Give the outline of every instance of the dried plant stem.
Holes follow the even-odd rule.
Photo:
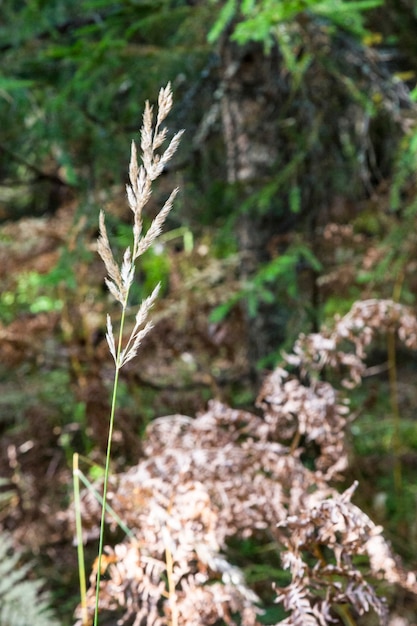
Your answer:
[[[346,626],[357,626],[357,623],[353,618],[350,611],[348,606],[346,605],[340,605],[337,607],[337,611],[342,619],[345,625]]]
[[[293,455],[299,446],[301,438],[301,433],[299,429],[298,428],[295,434],[291,443],[290,450],[290,454]]]
[[[178,626],[179,619],[179,615],[178,608],[176,600],[176,591],[174,577],[174,572],[173,570],[174,566],[172,553],[169,547],[167,546],[165,551],[166,567],[168,587],[168,596],[170,604],[171,612],[171,626]]]

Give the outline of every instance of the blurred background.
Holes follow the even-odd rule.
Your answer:
[[[100,465],[104,457],[113,369],[105,338],[105,314],[114,308],[104,284],[105,269],[96,252],[99,210],[103,207],[116,254],[129,244],[131,214],[125,196],[131,140],[138,140],[145,99],[156,102],[159,89],[171,81],[175,105],[167,124],[171,134],[185,127],[180,149],[156,186],[145,218],[150,221],[175,185],[181,189],[164,234],[143,259],[131,305],[138,304],[160,280],[163,289],[154,313],[155,329],[144,341],[139,360],[129,363],[122,379],[114,449],[115,472],[135,464],[141,455],[141,435],[152,418],[175,413],[195,416],[212,397],[252,411],[260,383],[301,333],[317,332],[359,299],[390,298],[415,308],[417,253],[416,215],[417,209],[417,7],[414,0],[291,0],[123,0],[2,0],[0,8],[0,532],[13,534],[14,545],[29,551],[36,576],[46,580],[61,624],[70,624],[77,599],[76,553],[62,512],[71,500],[71,458],[75,451]],[[369,349],[369,374],[350,400],[357,417],[350,431],[352,464],[347,484],[357,477],[362,487],[356,498],[375,521],[383,524],[394,548],[412,569],[417,563],[417,446],[415,356],[385,336]],[[417,613],[415,600],[402,596],[394,602]]]

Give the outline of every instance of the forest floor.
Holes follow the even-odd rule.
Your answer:
[[[36,558],[38,572],[53,589],[60,615],[69,625],[77,596],[78,575],[73,522],[68,512],[72,497],[72,459],[75,451],[92,464],[104,465],[113,366],[104,335],[106,313],[112,305],[103,286],[104,270],[95,250],[95,228],[87,226],[75,203],[69,203],[54,215],[5,223],[0,229],[0,408],[0,476],[2,480],[0,515],[0,529],[12,532],[15,544]],[[146,279],[153,274],[164,281],[162,295],[152,314],[156,326],[141,346],[140,358],[125,369],[114,436],[114,472],[135,464],[141,455],[141,435],[150,420],[161,415],[180,414],[195,416],[214,397],[235,406],[252,406],[254,395],[245,348],[245,322],[241,307],[235,307],[221,322],[210,322],[210,312],[238,290],[236,258],[223,259],[212,256],[205,237],[186,250],[181,237],[165,243],[162,251],[166,264],[162,267],[158,256],[150,257]],[[400,446],[391,445],[396,433],[390,415],[386,370],[378,379],[367,380],[354,401],[361,407],[361,426],[351,428],[357,452],[350,478],[360,480],[363,485],[361,498],[388,529],[388,535],[411,568],[417,565],[416,489],[412,479],[417,465],[417,439],[414,412],[417,401],[415,386],[415,363],[412,357],[400,354],[398,372],[403,415]],[[397,602],[410,603],[410,598],[401,597]],[[139,302],[143,295],[139,289],[136,295]],[[96,548],[91,546],[90,563]]]

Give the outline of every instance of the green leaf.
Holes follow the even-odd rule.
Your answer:
[[[301,194],[300,187],[297,185],[292,185],[290,191],[289,197],[290,209],[292,213],[299,213],[301,206]]]
[[[384,0],[360,0],[352,2],[344,0],[271,0],[240,0],[240,4],[234,0],[230,0],[223,7],[209,35],[209,42],[214,43],[225,29],[234,17],[240,14],[244,18],[237,23],[232,36],[234,40],[243,45],[249,41],[263,42],[268,50],[273,40],[277,39],[281,48],[286,43],[284,39],[285,29],[277,28],[291,23],[299,14],[307,12],[326,19],[340,29],[348,31],[358,36],[364,36],[367,32],[363,24],[362,13],[381,5]],[[290,49],[287,45],[286,57],[291,58]]]
[[[25,88],[30,87],[34,85],[34,81],[26,79],[8,78],[10,77],[0,76],[0,89],[8,90],[8,91],[12,90]]]
[[[209,319],[210,323],[218,323],[225,319],[235,305],[243,296],[241,293],[239,293],[220,305],[216,306],[210,314]]]
[[[237,10],[237,0],[228,0],[221,10],[218,18],[208,35],[208,39],[209,43],[214,43],[219,38],[221,34],[226,28],[231,21],[235,17]]]

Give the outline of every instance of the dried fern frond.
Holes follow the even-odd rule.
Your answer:
[[[291,376],[281,368],[277,368],[266,380],[257,399],[257,405],[263,409],[266,421],[271,431],[285,441],[292,442],[292,447],[299,444],[300,437],[304,438],[304,444],[314,442],[318,447],[320,452],[314,460],[317,471],[322,472],[324,480],[329,480],[336,477],[346,469],[348,461],[344,438],[344,433],[346,426],[346,420],[349,410],[340,394],[329,383],[318,381],[308,386],[303,384],[296,378]]]
[[[299,624],[303,618],[305,623],[320,626],[334,623],[334,608],[339,605],[352,607],[361,615],[373,609],[378,616],[382,625],[387,623],[387,609],[385,601],[378,597],[374,589],[365,578],[363,572],[355,564],[355,555],[369,555],[369,546],[374,536],[378,536],[382,540],[383,554],[390,555],[389,548],[381,536],[382,528],[377,526],[357,507],[349,501],[357,485],[355,484],[342,494],[335,494],[330,498],[324,499],[312,508],[304,509],[280,522],[280,526],[287,529],[287,537],[283,540],[288,550],[282,555],[283,565],[292,573],[292,583],[285,588],[280,589],[277,598],[291,614],[288,624]],[[386,561],[391,564],[392,556]]]
[[[193,419],[182,415],[160,418],[149,424],[144,441],[145,458],[135,467],[119,476],[112,493],[112,506],[134,532],[135,540],[123,544],[140,571],[145,570],[149,559],[161,570],[166,566],[165,554],[168,548],[172,556],[179,624],[215,624],[220,615],[225,620],[232,606],[239,606],[248,626],[257,622],[257,600],[245,583],[241,572],[227,560],[226,545],[229,537],[246,537],[264,532],[281,547],[283,564],[292,574],[292,584],[278,590],[278,599],[291,614],[282,624],[331,625],[339,606],[352,606],[360,613],[374,611],[383,625],[386,618],[386,606],[367,577],[370,571],[373,580],[381,578],[415,591],[415,579],[401,568],[393,556],[378,527],[350,501],[356,484],[340,495],[328,483],[331,468],[337,467],[336,454],[332,455],[324,473],[320,467],[313,471],[302,465],[300,447],[288,448],[278,440],[289,435],[279,427],[288,410],[304,424],[304,433],[321,442],[323,449],[335,445],[347,423],[345,417],[346,408],[337,395],[317,388],[317,396],[310,396],[306,387],[295,384],[285,387],[290,378],[278,369],[265,384],[263,404],[265,415],[261,417],[245,411],[234,410],[218,402],[211,402],[207,411]],[[139,587],[129,577],[118,594],[117,606],[122,610],[133,594],[136,616],[148,614],[164,626],[170,622],[170,606],[165,587],[145,576]],[[108,579],[103,585],[105,608],[115,607],[116,574],[109,566]],[[367,570],[355,563],[356,556],[367,557]],[[324,408],[328,398],[329,412],[315,408],[322,396]],[[196,616],[193,608],[200,606],[200,598],[207,604]],[[127,568],[123,558],[119,568]],[[209,594],[216,587],[215,598]]]
[[[348,389],[355,387],[360,383],[366,368],[365,361],[367,348],[378,335],[389,332],[395,332],[408,349],[417,350],[417,320],[410,308],[391,300],[368,300],[355,302],[348,313],[341,318],[337,319],[334,328],[329,329],[323,328],[320,333],[301,335],[295,344],[292,355],[285,355],[285,360],[288,364],[298,367],[301,376],[306,377],[311,376],[314,381],[325,366],[340,373],[342,386]]]

